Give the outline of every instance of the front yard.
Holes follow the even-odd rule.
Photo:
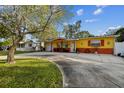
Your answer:
[[[37,52],[35,51],[16,51],[15,54],[19,54],[26,53]],[[0,51],[0,56],[2,56],[7,55],[8,51]]]
[[[62,76],[58,68],[52,63],[47,60],[43,59],[35,59],[29,58],[27,59],[16,59],[16,64],[7,64],[6,65],[5,60],[0,60],[0,88],[47,88],[51,87],[55,88],[53,87],[59,88],[57,87],[62,87]]]

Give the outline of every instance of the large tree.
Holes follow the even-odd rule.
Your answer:
[[[118,29],[114,35],[119,35],[117,38],[118,43],[119,42],[123,42],[124,40],[124,28],[119,28],[121,29]]]
[[[77,33],[81,32],[80,31],[81,24],[81,20],[78,21],[74,23],[76,24],[70,24],[64,25],[63,33],[64,33],[66,38],[70,39],[74,38],[78,38]]]
[[[92,35],[87,31],[81,31],[76,34],[77,38],[82,38],[91,37]]]
[[[80,30],[81,26],[81,20],[80,20],[78,21],[77,21],[73,24],[68,24],[64,25],[63,33],[65,34],[65,38],[70,39],[84,38],[89,37],[93,37],[95,36],[91,34],[87,31],[82,31]]]
[[[12,43],[9,48],[7,58],[7,62],[11,64],[11,63],[15,63],[14,56],[15,51],[17,46],[22,39],[23,41],[24,36],[28,34],[38,33],[46,31],[47,28],[49,28],[50,23],[53,22],[55,23],[56,22],[65,16],[65,11],[63,7],[64,6],[4,6],[2,9],[0,16],[0,37],[12,40]]]

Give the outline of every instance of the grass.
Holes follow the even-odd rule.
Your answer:
[[[16,51],[15,54],[17,54],[28,53],[35,52],[33,51]],[[8,51],[0,51],[0,56],[2,56],[7,55]]]
[[[28,58],[24,59],[16,59],[16,64],[7,64],[6,65],[5,60],[0,60],[0,88],[57,88],[62,87],[62,76],[59,70],[56,66],[57,65],[55,65],[47,60],[41,59],[37,59]]]

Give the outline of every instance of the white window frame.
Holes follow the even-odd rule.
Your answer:
[[[91,40],[90,42],[90,46],[98,47],[101,46],[101,40]]]

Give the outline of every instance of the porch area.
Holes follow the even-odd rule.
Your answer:
[[[53,52],[76,52],[76,47],[75,43],[76,45],[75,41],[71,40],[59,39],[58,39],[54,41],[53,42],[52,44]]]

